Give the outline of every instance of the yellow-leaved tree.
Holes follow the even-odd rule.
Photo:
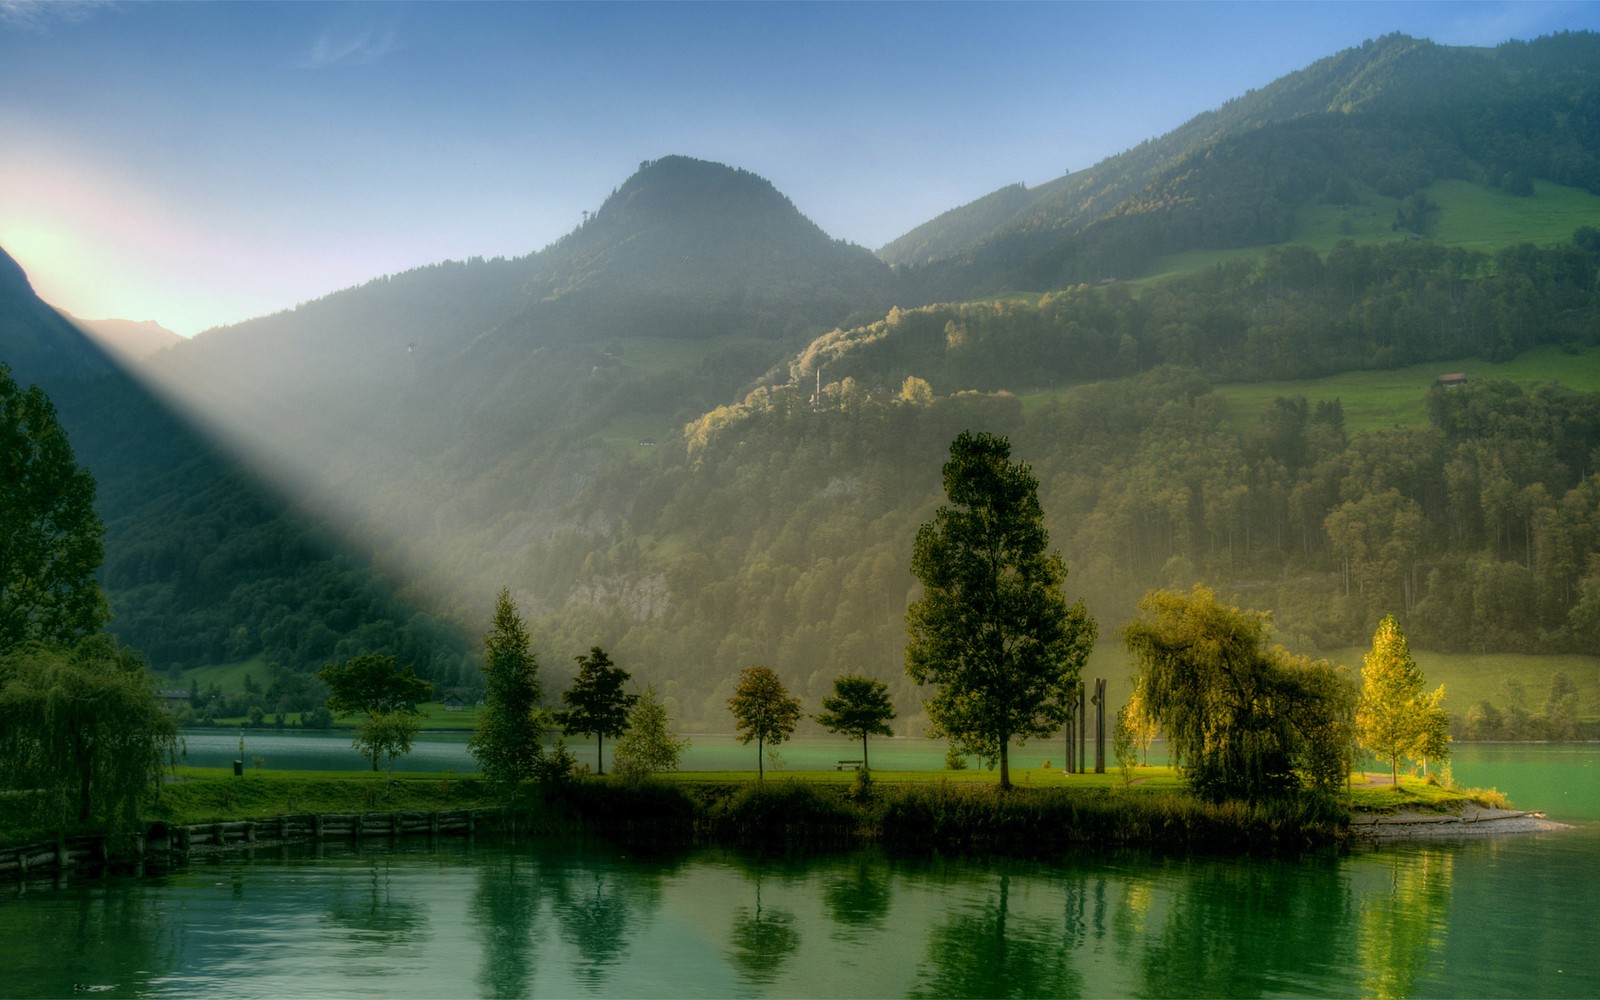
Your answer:
[[[1448,718],[1442,706],[1444,686],[1426,695],[1422,674],[1410,653],[1407,640],[1395,618],[1390,614],[1381,621],[1375,633],[1371,651],[1364,656],[1361,691],[1356,714],[1356,734],[1359,745],[1379,759],[1390,763],[1392,781],[1397,785],[1399,764],[1402,759],[1441,759],[1448,756]]]

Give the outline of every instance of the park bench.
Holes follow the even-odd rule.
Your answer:
[[[836,765],[836,770],[841,771],[848,769],[859,769],[864,762],[860,760],[839,760]]]

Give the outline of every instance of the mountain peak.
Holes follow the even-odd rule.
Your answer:
[[[765,179],[749,171],[685,156],[669,156],[643,163],[582,226],[535,256],[525,290],[534,303],[564,299],[570,307],[579,302],[587,323],[614,336],[629,330],[676,331],[669,335],[710,336],[738,330],[746,335],[777,335],[794,324],[827,326],[864,303],[876,305],[885,297],[889,270],[866,250],[833,239],[801,213],[792,202]]]
[[[794,205],[769,182],[751,171],[679,155],[641,162],[640,168],[603,204],[594,221],[628,224],[655,221],[675,224],[709,216],[748,216],[754,213],[787,216],[810,226]]]

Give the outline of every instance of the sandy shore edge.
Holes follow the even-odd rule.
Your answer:
[[[1351,819],[1350,831],[1353,836],[1375,840],[1436,839],[1495,836],[1506,834],[1545,832],[1571,828],[1566,824],[1553,821],[1540,812],[1499,809],[1470,805],[1458,814],[1447,814],[1406,811],[1390,814],[1358,814]]]

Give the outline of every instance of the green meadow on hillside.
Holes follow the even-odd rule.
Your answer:
[[[1274,398],[1303,396],[1311,403],[1339,398],[1343,409],[1347,433],[1427,426],[1426,394],[1441,374],[1460,372],[1479,380],[1506,380],[1526,389],[1553,382],[1582,392],[1600,392],[1600,349],[1591,348],[1570,354],[1552,345],[1531,350],[1504,364],[1492,364],[1474,358],[1388,370],[1353,371],[1313,380],[1223,384],[1216,389],[1229,401],[1229,421],[1235,430],[1247,429],[1255,423],[1264,406]]]
[[[1521,196],[1461,180],[1445,180],[1425,188],[1422,193],[1438,207],[1428,237],[1441,245],[1488,253],[1522,243],[1544,246],[1568,243],[1575,229],[1586,226],[1600,227],[1600,196],[1575,188],[1535,180],[1533,197]],[[1403,238],[1393,227],[1401,199],[1385,197],[1367,189],[1357,201],[1347,206],[1313,204],[1296,212],[1294,232],[1286,243],[1309,246],[1324,255],[1344,238],[1360,243],[1379,243]],[[1138,288],[1173,276],[1199,273],[1231,260],[1259,258],[1265,246],[1198,250],[1158,257],[1147,276],[1130,283]]]
[[[1534,714],[1543,713],[1554,675],[1563,671],[1578,687],[1579,719],[1600,718],[1600,657],[1575,654],[1445,653],[1411,649],[1429,692],[1442,684],[1446,690],[1444,706],[1452,715],[1463,716],[1472,705],[1484,700],[1504,710],[1514,696],[1506,680],[1513,677],[1521,686],[1522,707]],[[1359,675],[1366,648],[1353,647],[1318,654],[1335,662],[1346,664]]]

